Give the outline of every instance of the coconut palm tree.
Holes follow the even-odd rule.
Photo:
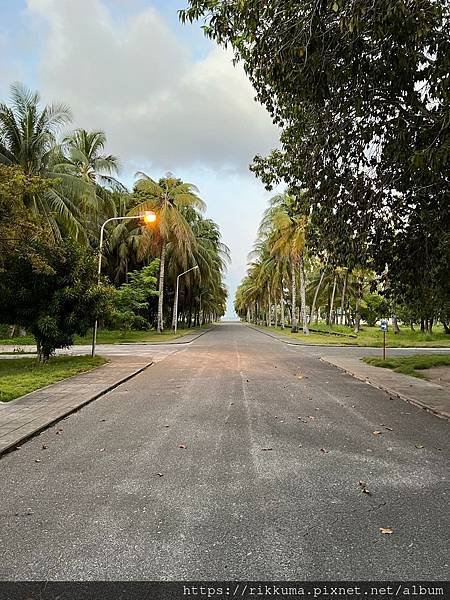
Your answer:
[[[88,131],[84,129],[78,129],[64,138],[55,155],[55,161],[54,170],[59,173],[64,173],[80,179],[87,184],[85,192],[79,199],[80,209],[85,220],[90,218],[98,221],[116,215],[116,208],[113,193],[124,194],[128,193],[125,187],[115,176],[119,174],[119,162],[117,157],[105,153],[106,139],[105,133],[99,130],[93,131]]]
[[[38,176],[51,183],[40,194],[26,194],[24,201],[27,208],[44,218],[51,227],[56,237],[61,237],[63,229],[77,236],[83,232],[80,222],[80,211],[77,203],[80,195],[85,194],[91,186],[69,173],[55,169],[55,150],[57,146],[57,135],[71,120],[70,108],[62,104],[47,105],[42,107],[39,93],[30,91],[18,83],[11,87],[11,104],[0,104],[0,162],[9,165],[19,165],[26,175]]]
[[[182,260],[188,260],[196,244],[196,240],[191,227],[183,213],[182,209],[191,208],[202,212],[205,208],[205,204],[198,195],[198,189],[192,184],[183,182],[169,173],[157,182],[144,173],[140,172],[134,189],[137,205],[130,211],[129,215],[134,215],[151,210],[156,212],[158,217],[155,227],[142,235],[140,255],[145,256],[149,251],[158,249],[160,260],[159,289],[157,327],[158,332],[162,332],[164,328],[164,288],[165,266],[167,248],[170,243]]]
[[[299,274],[300,285],[301,318],[304,335],[309,335],[309,330],[306,315],[306,292],[305,259],[306,231],[308,220],[302,209],[306,192],[302,192],[299,196],[287,193],[277,195],[272,198],[270,206],[265,213],[262,226],[268,228],[270,232],[268,239],[272,254],[282,259],[289,258],[291,267],[292,315],[291,332],[297,332],[296,312],[297,274]]]

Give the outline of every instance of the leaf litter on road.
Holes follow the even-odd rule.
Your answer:
[[[380,527],[379,530],[381,534],[389,535],[394,533],[393,529],[391,527]]]

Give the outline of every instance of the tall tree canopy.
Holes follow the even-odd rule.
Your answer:
[[[312,226],[317,228],[317,248],[338,264],[350,261],[365,267],[370,260],[380,274],[387,269],[388,289],[394,296],[405,292],[397,284],[407,280],[412,266],[416,281],[426,272],[431,274],[422,294],[438,297],[440,263],[448,240],[450,172],[450,3],[439,0],[292,0],[245,0],[241,2],[190,0],[188,8],[180,13],[183,20],[205,19],[205,33],[222,44],[231,44],[237,60],[241,60],[255,88],[258,100],[266,107],[282,131],[280,148],[267,157],[256,156],[252,169],[269,188],[282,181],[295,188],[304,187],[311,191]],[[408,245],[408,252],[419,253],[427,240],[424,260],[408,265],[397,259],[397,252]]]

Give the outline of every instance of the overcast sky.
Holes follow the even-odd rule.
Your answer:
[[[225,243],[231,247],[233,262],[226,277],[230,293],[228,317],[234,316],[232,307],[235,288],[245,272],[248,253],[253,243],[261,214],[270,196],[247,169],[255,153],[268,153],[277,143],[278,134],[265,110],[253,101],[254,92],[242,69],[232,65],[230,54],[204,38],[200,24],[181,26],[176,12],[187,4],[184,0],[0,0],[0,98],[7,99],[10,82],[21,81],[29,87],[39,89],[44,99],[62,101],[70,105],[74,114],[74,126],[103,129],[109,138],[108,150],[121,158],[123,180],[131,186],[136,170],[144,170],[156,178],[168,171],[197,186],[208,207],[207,214],[219,223]]]

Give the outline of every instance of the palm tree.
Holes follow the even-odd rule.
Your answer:
[[[0,162],[9,165],[19,165],[26,175],[38,176],[51,182],[42,193],[27,195],[24,199],[25,204],[30,210],[44,218],[48,223],[57,237],[61,237],[61,228],[75,235],[82,233],[79,217],[80,213],[77,201],[79,194],[85,193],[90,186],[69,174],[54,169],[55,149],[57,145],[57,135],[71,120],[70,108],[62,104],[54,104],[41,107],[39,93],[30,91],[18,83],[11,87],[11,105],[0,104]]]
[[[302,192],[299,196],[287,193],[277,195],[271,199],[271,204],[263,218],[262,227],[269,230],[269,242],[272,254],[277,255],[281,258],[290,260],[291,268],[292,314],[291,332],[297,332],[296,306],[297,272],[300,277],[300,287],[301,317],[304,335],[309,335],[309,330],[306,315],[306,283],[304,257],[305,253],[307,218],[302,210],[306,192]]]
[[[165,264],[167,247],[170,242],[179,256],[186,260],[191,254],[196,242],[192,229],[182,212],[182,208],[192,208],[199,211],[205,210],[205,205],[198,195],[197,187],[189,183],[185,183],[169,174],[157,182],[144,173],[140,172],[134,189],[135,195],[139,202],[128,214],[135,215],[151,209],[159,215],[154,229],[143,234],[140,252],[141,256],[145,256],[151,249],[158,249],[160,258],[159,292],[157,326],[158,333],[164,330],[164,313],[163,315]]]
[[[127,191],[125,187],[115,176],[119,173],[119,162],[117,157],[103,153],[107,142],[105,132],[99,130],[93,131],[88,131],[84,129],[78,129],[64,138],[56,153],[54,171],[64,173],[80,179],[86,183],[86,192],[79,200],[81,212],[86,220],[89,215],[98,220],[100,215],[102,220],[116,214],[116,208],[112,191],[123,195]]]

